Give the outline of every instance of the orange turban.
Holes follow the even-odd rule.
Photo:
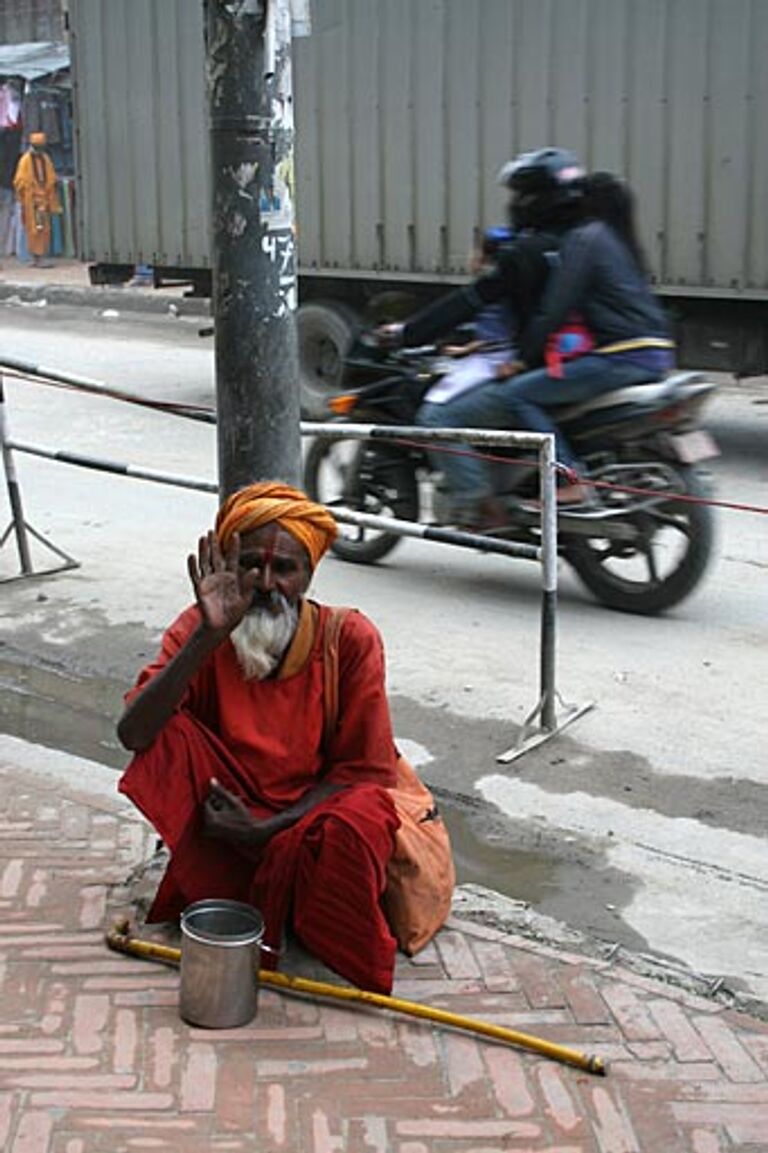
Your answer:
[[[313,570],[337,536],[336,522],[325,507],[312,501],[300,490],[278,482],[259,482],[246,487],[230,496],[221,507],[216,518],[216,532],[222,549],[226,549],[234,533],[244,534],[274,522],[291,535],[307,550]]]
[[[40,131],[36,131],[29,134],[29,145],[41,147],[47,143],[47,136],[45,132]]]

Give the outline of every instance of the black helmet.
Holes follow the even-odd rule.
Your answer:
[[[498,178],[500,183],[512,191],[511,212],[513,226],[517,229],[542,229],[566,225],[574,219],[583,198],[583,181],[585,172],[575,154],[565,149],[547,148],[521,154],[501,168]]]

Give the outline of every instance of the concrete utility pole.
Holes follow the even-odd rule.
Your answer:
[[[273,478],[295,483],[300,482],[301,464],[298,364],[294,312],[296,303],[290,0],[206,0],[206,37],[212,171],[212,277],[215,330],[219,487],[222,498],[248,482]]]

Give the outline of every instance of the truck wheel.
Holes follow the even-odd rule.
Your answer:
[[[341,390],[342,384],[344,363],[360,325],[354,313],[343,305],[323,303],[310,303],[299,307],[297,314],[297,323],[300,381],[300,402],[302,418],[309,420],[321,420],[328,417],[327,401]]]

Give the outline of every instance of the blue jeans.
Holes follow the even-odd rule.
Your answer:
[[[498,401],[504,412],[504,423],[502,427],[555,435],[555,451],[557,461],[568,467],[576,467],[578,462],[568,443],[553,418],[556,414],[556,406],[577,404],[612,390],[648,382],[655,377],[649,370],[615,357],[587,354],[564,364],[562,378],[551,377],[546,369],[539,369],[513,377],[494,386],[497,392]]]
[[[586,355],[563,365],[563,378],[555,378],[542,368],[502,381],[489,382],[446,404],[422,404],[416,422],[427,427],[470,428],[494,428],[555,434],[556,460],[569,468],[577,467],[578,461],[548,408],[558,405],[575,404],[612,390],[646,382],[655,377],[648,370],[610,356]],[[457,506],[474,504],[491,493],[491,486],[485,463],[472,455],[452,455],[448,453],[431,453],[433,462],[445,475]],[[451,442],[450,448],[472,454],[470,445]]]
[[[505,411],[497,396],[498,382],[491,382],[477,387],[444,404],[426,402],[421,405],[416,417],[417,424],[429,428],[505,428]],[[444,442],[444,451],[432,449],[429,453],[433,466],[445,475],[455,509],[459,511],[473,509],[479,501],[491,494],[492,489],[486,464],[474,454],[483,450],[464,442]]]

